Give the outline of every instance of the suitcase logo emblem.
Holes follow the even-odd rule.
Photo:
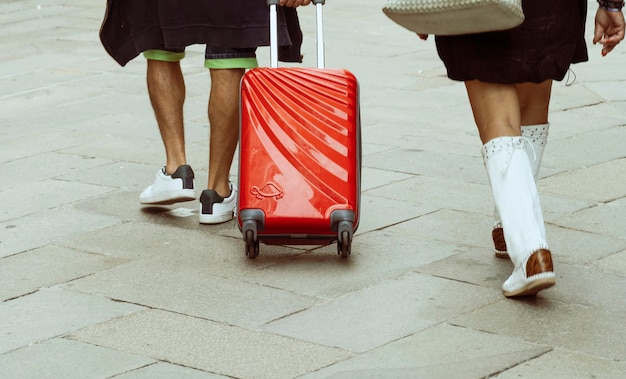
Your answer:
[[[266,198],[273,198],[276,200],[280,200],[284,195],[284,191],[280,188],[273,182],[269,182],[261,188],[254,186],[251,188],[251,192],[257,199],[262,200]]]

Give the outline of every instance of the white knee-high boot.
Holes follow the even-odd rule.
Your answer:
[[[551,287],[555,282],[555,278],[550,251],[549,252],[545,234],[545,227],[539,198],[527,150],[532,150],[527,139],[523,137],[498,137],[484,144],[482,151],[484,162],[489,178],[495,202],[503,228],[509,255],[514,265],[514,271],[502,286],[505,296],[518,296],[533,295],[545,288]]]
[[[537,182],[539,170],[547,141],[549,128],[549,123],[544,124],[530,125],[521,125],[521,135],[527,139],[533,147],[533,151],[529,151],[529,158],[534,178]],[[492,231],[492,235],[495,251],[495,256],[499,258],[509,258],[501,222],[496,208],[494,211],[495,222]]]
[[[544,124],[530,125],[521,125],[521,135],[527,139],[532,145],[534,153],[529,154],[529,156],[534,177],[537,181],[539,170],[547,141],[549,129],[549,123]]]

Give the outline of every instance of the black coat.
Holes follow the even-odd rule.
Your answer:
[[[100,39],[106,51],[122,66],[146,50],[155,49],[182,48],[194,44],[206,44],[217,47],[245,48],[269,45],[269,9],[265,0],[107,0],[106,12],[100,31]],[[291,62],[302,62],[300,50],[302,38],[298,17],[295,9],[279,7],[279,60]]]

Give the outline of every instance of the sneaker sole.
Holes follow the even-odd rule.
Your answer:
[[[234,218],[234,211],[229,213],[214,215],[200,214],[199,217],[199,223],[202,224],[218,224],[230,221]]]
[[[503,291],[504,296],[508,297],[512,297],[533,296],[542,290],[549,288],[555,285],[555,278],[554,277],[550,278],[537,279],[529,283],[525,286],[518,290],[509,292]]]
[[[195,191],[191,189],[185,189],[179,191],[167,193],[163,193],[157,196],[152,196],[144,199],[140,199],[140,204],[155,205],[168,205],[180,202],[192,201],[196,199]]]

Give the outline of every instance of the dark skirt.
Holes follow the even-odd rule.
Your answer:
[[[100,39],[106,51],[122,66],[142,52],[151,49],[180,49],[193,44],[206,44],[217,47],[238,48],[248,48],[269,45],[269,9],[265,0],[108,0],[105,16],[100,31]],[[279,59],[283,61],[301,62],[300,48],[303,40],[295,8],[287,8],[279,7]]]
[[[539,83],[549,79],[560,81],[564,78],[571,64],[588,60],[587,50],[584,38],[587,4],[586,0],[523,0],[525,20],[519,27],[505,31],[456,36],[436,36],[436,44],[438,53],[446,67],[449,78],[458,81],[480,80],[484,82],[508,84],[528,82]]]

